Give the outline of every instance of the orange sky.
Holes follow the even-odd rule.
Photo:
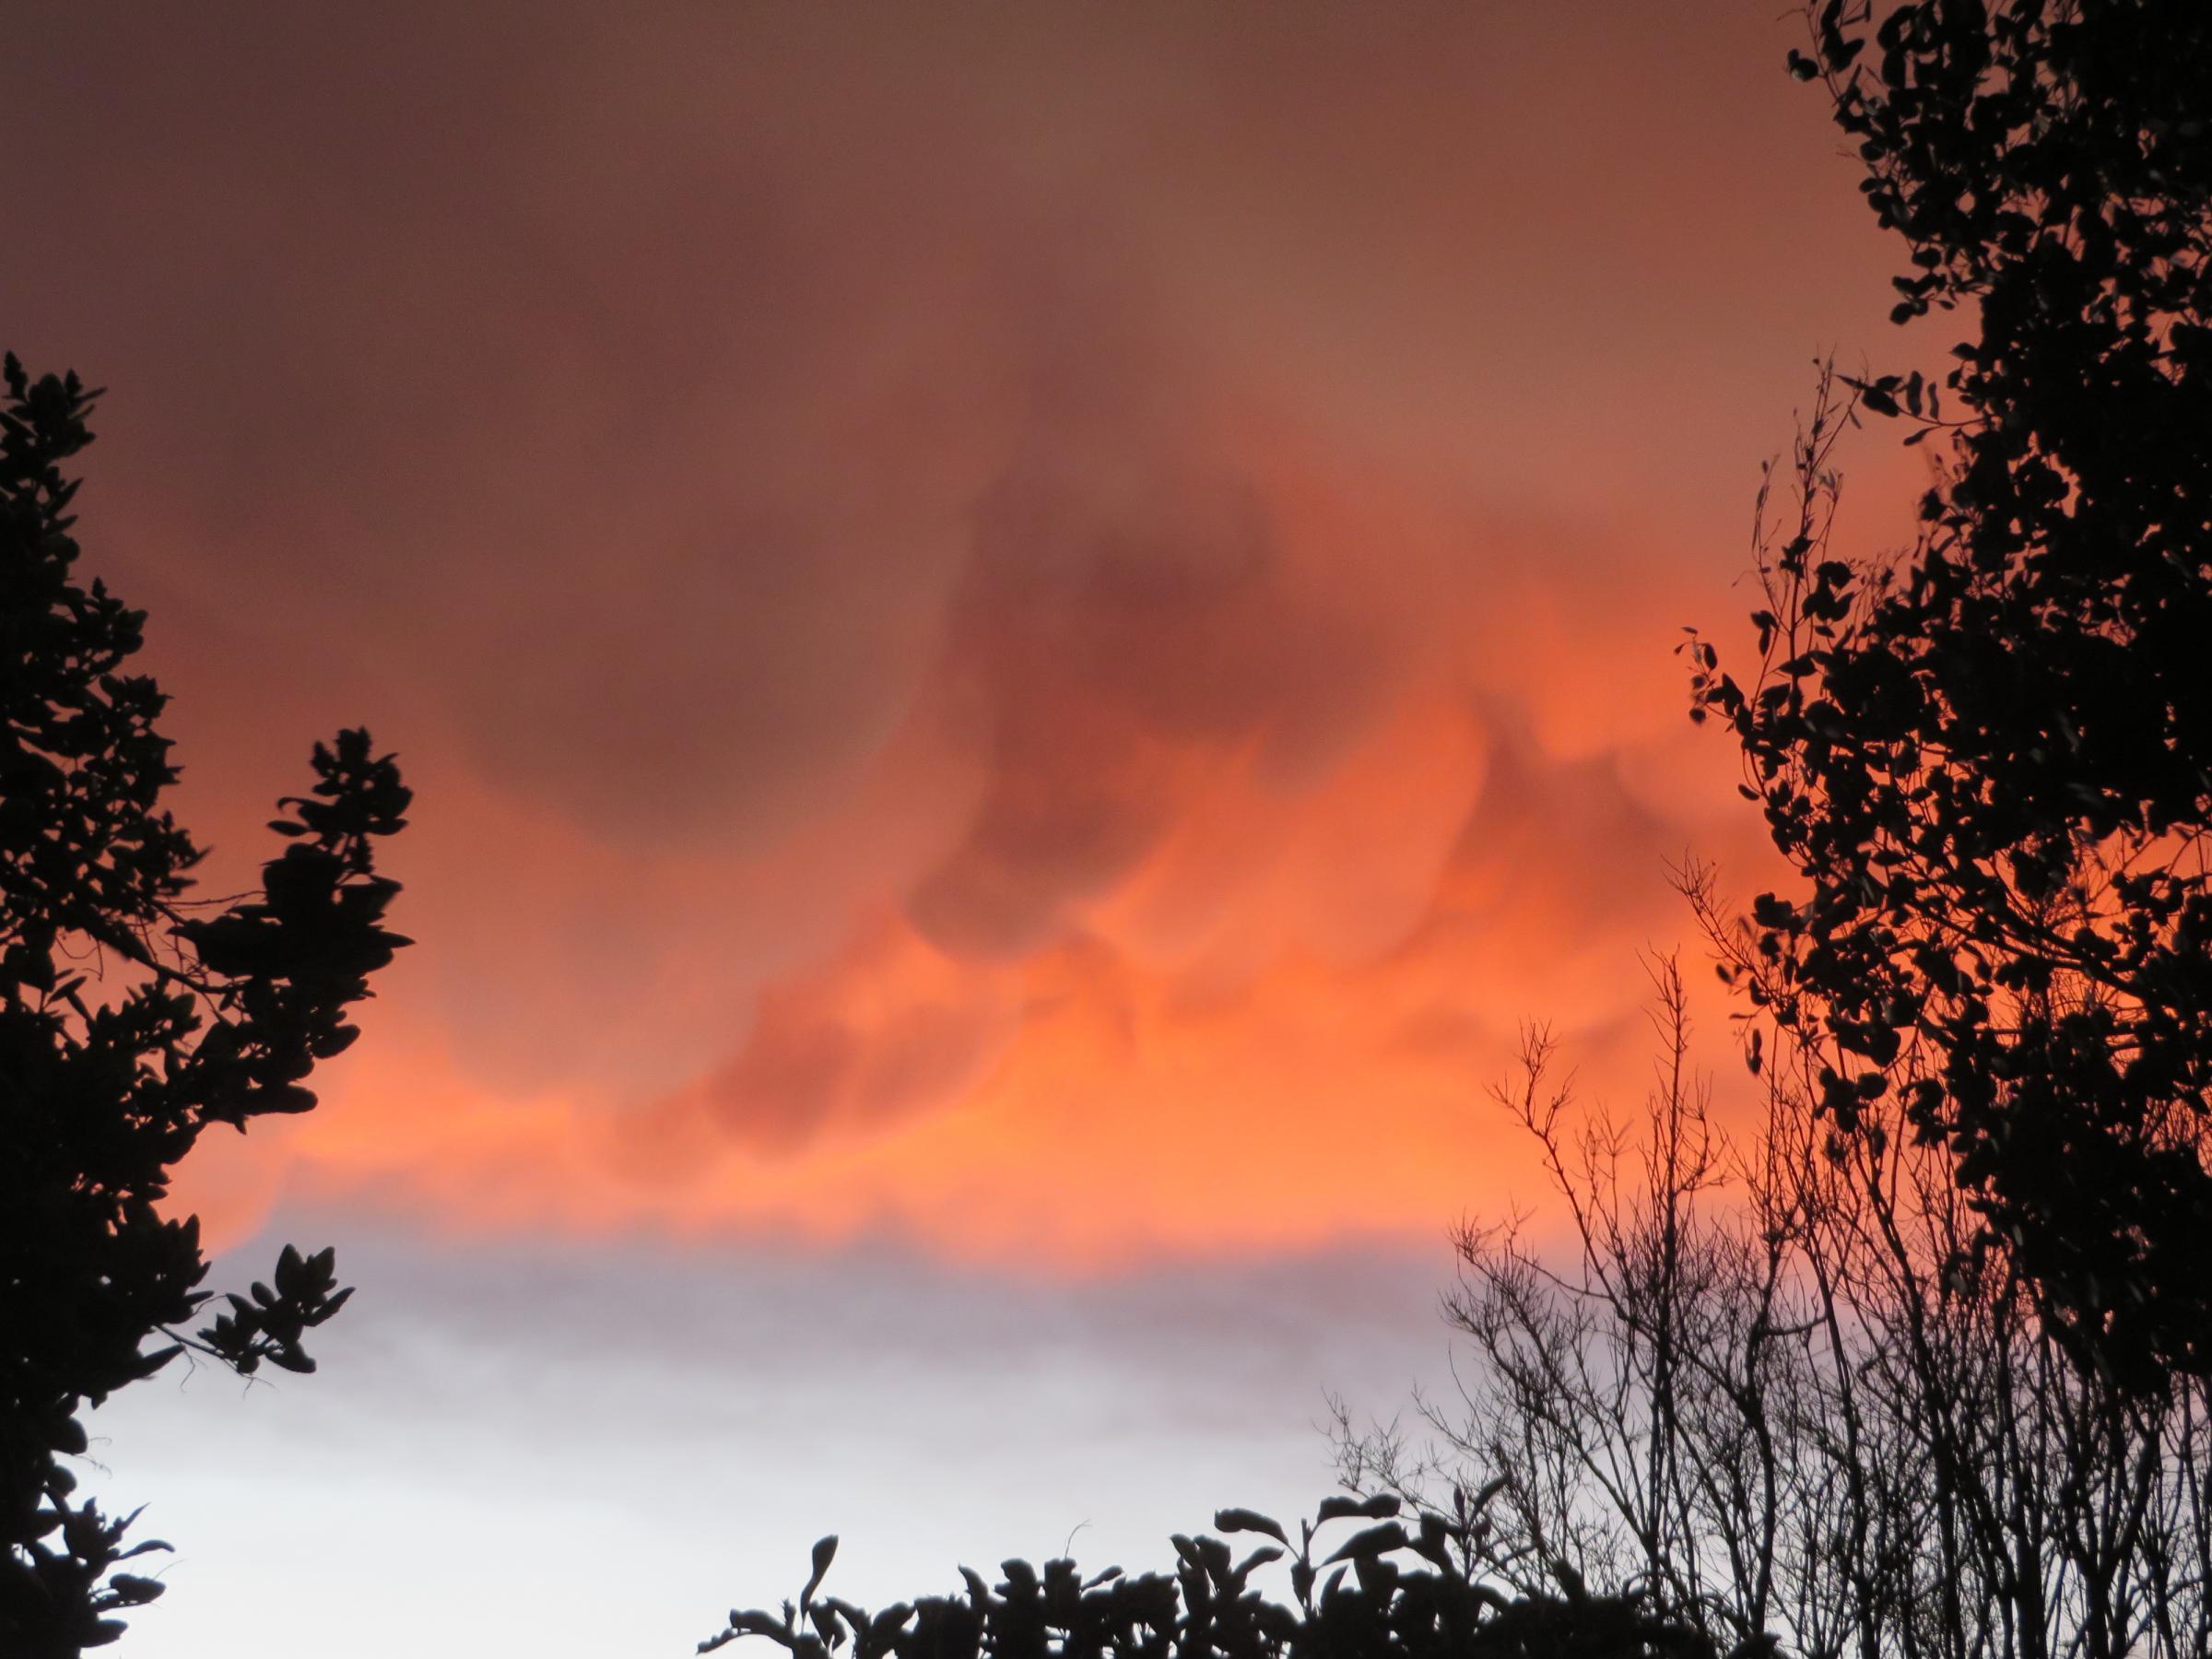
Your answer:
[[[1792,34],[1763,4],[1618,4],[1276,8],[1146,7],[871,11],[668,5],[644,28],[589,6],[522,29],[499,7],[281,16],[237,6],[18,18],[23,50],[61,66],[30,92],[13,203],[35,246],[0,276],[14,347],[112,386],[84,512],[89,562],[152,614],[150,665],[174,693],[186,818],[238,874],[314,734],[361,721],[405,757],[420,810],[394,853],[409,952],[313,1116],[207,1150],[185,1194],[230,1239],[278,1204],[340,1206],[468,1233],[901,1240],[965,1263],[1059,1271],[1417,1236],[1533,1186],[1526,1157],[1483,1102],[1527,1020],[1553,1022],[1594,1094],[1632,1097],[1645,1077],[1641,949],[1695,944],[1664,867],[1687,850],[1722,860],[1740,892],[1766,873],[1724,742],[1688,727],[1674,645],[1689,621],[1732,640],[1758,462],[1784,445],[1817,350],[1882,351],[1888,265],[1814,100],[1778,68]],[[1874,434],[1856,452],[1869,535],[1892,535],[1913,467]],[[1725,1065],[1724,1004],[1707,999],[1708,1058]]]
[[[844,1535],[831,1588],[880,1606],[1017,1553],[1151,1567],[1223,1502],[1300,1514],[1330,1485],[1323,1389],[1387,1419],[1417,1382],[1449,1400],[1446,1229],[1541,1198],[1528,1147],[1487,1100],[1527,1020],[1551,1021],[1588,1097],[1631,1109],[1649,1078],[1642,951],[1686,946],[1704,1059],[1741,1098],[1726,1014],[1665,869],[1688,851],[1755,891],[1771,858],[1724,739],[1686,721],[1682,626],[1742,650],[1751,499],[1828,350],[1846,367],[1942,356],[1942,323],[1888,328],[1893,264],[1817,96],[1783,68],[1803,26],[1770,0],[1071,0],[1048,6],[853,0],[382,0],[373,6],[84,0],[0,8],[10,124],[0,345],[110,386],[79,505],[88,568],[142,607],[211,892],[248,884],[314,737],[359,723],[403,755],[418,811],[393,853],[405,951],[311,1114],[197,1148],[178,1198],[210,1220],[222,1289],[265,1273],[279,1239],[330,1245],[359,1295],[319,1337],[312,1379],[166,1375],[95,1413],[86,1488],[181,1546],[139,1638],[176,1659],[229,1659],[241,1630],[309,1629],[325,1659],[407,1652],[685,1653],[735,1604],[774,1606],[823,1532]],[[1924,462],[1877,430],[1846,446],[1846,539],[1858,549],[1900,538]]]

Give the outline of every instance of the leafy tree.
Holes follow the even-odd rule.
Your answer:
[[[93,394],[73,375],[31,381],[11,354],[0,428],[0,1653],[50,1659],[112,1641],[124,1629],[114,1612],[150,1601],[163,1586],[114,1567],[159,1543],[124,1544],[127,1524],[77,1497],[65,1459],[87,1449],[79,1413],[192,1349],[250,1374],[263,1364],[312,1371],[300,1338],[343,1305],[331,1253],[284,1249],[273,1277],[194,1334],[209,1297],[196,1220],[160,1215],[171,1171],[208,1127],[312,1109],[309,1076],[359,1034],[345,1014],[404,941],[382,925],[397,884],[374,870],[374,843],[402,828],[409,792],[359,729],[314,749],[312,794],[281,801],[274,829],[290,843],[264,867],[263,890],[241,900],[188,904],[189,872],[203,852],[159,804],[177,774],[156,724],[166,700],[151,678],[124,671],[141,642],[143,615],[76,575],[66,463],[88,443]]]
[[[1895,320],[1955,311],[1969,326],[1939,386],[1918,373],[1860,376],[1823,400],[1797,449],[1795,525],[1760,541],[1759,670],[1747,690],[1696,641],[1695,709],[1732,725],[1776,844],[1806,879],[1800,894],[1759,896],[1747,930],[1724,940],[1724,973],[1742,984],[1827,1117],[1848,1132],[1885,1096],[1901,1095],[1908,1131],[1946,1147],[1982,1221],[1967,1255],[2004,1243],[2078,1359],[2142,1390],[2212,1371],[2212,1178],[2206,1162],[2212,1060],[2212,8],[2194,0],[1953,0],[1888,6],[1828,0],[1793,70],[1823,85],[1867,170],[1861,190],[1911,251]],[[1844,557],[1830,547],[1835,435],[1859,410],[1910,425],[1907,443],[1944,440],[1915,546],[1899,559]]]
[[[929,1596],[874,1612],[818,1593],[838,1545],[829,1536],[815,1546],[812,1574],[798,1599],[780,1611],[732,1610],[727,1628],[699,1643],[702,1654],[751,1634],[777,1643],[794,1659],[826,1659],[850,1646],[852,1659],[1714,1659],[1699,1633],[1657,1616],[1642,1592],[1594,1595],[1569,1569],[1547,1593],[1512,1597],[1482,1580],[1479,1571],[1491,1488],[1474,1496],[1456,1488],[1447,1510],[1421,1509],[1403,1520],[1395,1495],[1325,1499],[1294,1547],[1281,1524],[1250,1510],[1221,1510],[1214,1519],[1218,1532],[1256,1534],[1274,1540],[1241,1559],[1220,1537],[1174,1535],[1175,1571],[1128,1577],[1116,1566],[1086,1579],[1070,1559],[1006,1561],[996,1586],[964,1567],[965,1595]],[[1293,1600],[1274,1600],[1251,1583],[1255,1572],[1288,1555]],[[1370,1523],[1317,1562],[1313,1544],[1321,1527],[1349,1519]]]

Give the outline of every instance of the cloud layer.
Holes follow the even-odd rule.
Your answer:
[[[1681,623],[1728,624],[1757,460],[1780,443],[1813,349],[1875,338],[1888,266],[1813,104],[1792,93],[1767,7],[1621,4],[1348,10],[660,7],[72,10],[18,19],[14,234],[0,304],[33,367],[70,362],[113,387],[84,512],[91,560],[153,616],[151,664],[174,692],[189,818],[248,872],[255,824],[318,730],[364,720],[408,759],[422,809],[399,853],[413,951],[315,1116],[211,1156],[191,1195],[240,1230],[279,1196],[391,1207],[464,1229],[629,1229],[839,1239],[890,1230],[959,1257],[1061,1267],[1431,1230],[1514,1175],[1480,1095],[1530,1018],[1574,1036],[1595,1088],[1641,1087],[1638,948],[1683,937],[1663,866],[1688,848],[1760,868],[1723,747],[1688,732],[1672,646]]]

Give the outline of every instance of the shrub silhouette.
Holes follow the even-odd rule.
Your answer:
[[[142,641],[143,615],[77,575],[69,507],[78,487],[62,469],[88,442],[94,394],[73,375],[31,381],[11,354],[0,426],[0,1653],[27,1659],[64,1659],[122,1633],[117,1612],[152,1600],[163,1586],[116,1566],[162,1544],[124,1542],[128,1524],[77,1498],[66,1459],[88,1446],[78,1413],[192,1350],[250,1374],[265,1363],[300,1373],[314,1369],[301,1338],[345,1303],[332,1253],[284,1249],[271,1276],[195,1333],[187,1328],[210,1300],[196,1221],[160,1215],[171,1171],[208,1127],[312,1109],[311,1073],[358,1036],[345,1013],[405,941],[382,924],[397,884],[375,871],[374,843],[402,828],[410,794],[359,729],[314,748],[312,793],[282,800],[273,828],[289,845],[264,866],[262,891],[241,900],[192,904],[185,898],[202,850],[159,804],[176,775],[156,723],[166,700],[151,677],[124,672]]]
[[[834,1535],[816,1544],[811,1575],[798,1599],[777,1613],[733,1609],[726,1629],[699,1643],[703,1654],[749,1635],[773,1641],[795,1659],[829,1659],[849,1648],[852,1659],[1714,1659],[1712,1646],[1694,1631],[1659,1617],[1640,1593],[1593,1595],[1569,1568],[1558,1571],[1559,1594],[1509,1597],[1477,1576],[1490,1488],[1472,1498],[1456,1488],[1450,1511],[1407,1511],[1394,1494],[1325,1499],[1294,1544],[1281,1524],[1250,1510],[1224,1509],[1214,1517],[1217,1531],[1272,1539],[1241,1558],[1221,1537],[1174,1535],[1175,1570],[1130,1577],[1115,1567],[1085,1579],[1071,1559],[1003,1562],[997,1585],[964,1567],[965,1594],[929,1596],[874,1612],[818,1593],[838,1545]],[[1275,1601],[1250,1583],[1254,1571],[1288,1557],[1293,1600]],[[1316,1535],[1332,1522],[1368,1522],[1317,1561]]]
[[[1729,723],[1776,844],[1806,879],[1802,894],[1760,894],[1743,930],[1724,930],[1724,973],[1741,985],[1827,1120],[1852,1133],[1870,1100],[1901,1099],[1912,1132],[1945,1146],[1984,1222],[1978,1250],[2005,1241],[2079,1360],[2143,1391],[2212,1371],[2212,1277],[2202,1270],[2212,1205],[2206,1155],[2212,1068],[2212,10],[2196,0],[1947,0],[1883,6],[1828,0],[1793,71],[1823,85],[1867,170],[1861,190],[1911,252],[1894,320],[1959,310],[1973,322],[1939,386],[1918,372],[1830,380],[1795,452],[1795,512],[1759,542],[1760,666],[1746,688],[1695,639],[1694,714]],[[1899,560],[1831,551],[1835,440],[1860,412],[1900,422],[1946,451],[1915,546]]]

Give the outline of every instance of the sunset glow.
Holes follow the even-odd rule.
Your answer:
[[[670,1537],[724,1539],[718,1456],[746,1583],[694,1578],[707,1607],[781,1593],[812,1534],[842,1524],[813,1451],[945,1549],[1048,1551],[1095,1513],[1103,1547],[1188,1524],[1146,1506],[1324,1488],[1322,1386],[1394,1387],[1439,1368],[1446,1230],[1541,1184],[1525,1141],[1488,1098],[1545,1022],[1591,1099],[1633,1104],[1649,1080],[1646,953],[1682,949],[1724,1112],[1744,1098],[1727,1006],[1667,875],[1686,854],[1716,862],[1731,891],[1771,879],[1726,742],[1699,734],[1674,651],[1687,624],[1727,644],[1760,465],[1805,402],[1816,356],[1879,338],[1893,257],[1862,211],[1823,113],[1781,70],[1797,25],[1752,2],[1117,6],[18,6],[6,24],[18,253],[0,266],[8,345],[108,387],[82,500],[88,566],[147,615],[182,777],[176,809],[214,847],[204,891],[250,886],[313,737],[366,724],[415,789],[394,924],[418,942],[378,982],[362,1041],[318,1075],[312,1114],[213,1137],[184,1169],[172,1206],[256,1263],[286,1238],[340,1240],[377,1405],[354,1441],[288,1416],[257,1476],[194,1449],[162,1488],[211,1499],[270,1585],[308,1571],[257,1480],[309,1489],[341,1555],[355,1512],[407,1533],[525,1509],[521,1576],[551,1583],[552,1511],[500,1498],[572,1433],[598,1468],[662,1470],[683,1488],[681,1527],[643,1473],[559,1494],[666,1601]],[[1061,1466],[1007,1390],[1033,1375],[1117,1426],[1056,1510],[1032,1471]],[[449,1443],[424,1426],[450,1373],[519,1377],[513,1421]],[[1855,531],[1902,535],[1917,455],[1847,452]],[[159,1610],[214,1653],[220,1608],[265,1594],[262,1578]],[[913,1378],[895,1446],[852,1378]],[[569,1397],[578,1357],[619,1352],[602,1393]],[[945,1448],[1006,1434],[972,1484]],[[1287,1311],[1263,1317],[1218,1288],[1259,1284]]]

